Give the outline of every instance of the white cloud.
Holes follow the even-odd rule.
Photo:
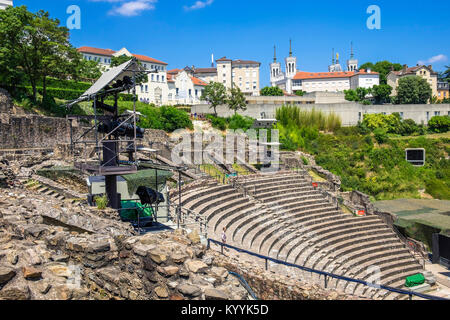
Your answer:
[[[96,2],[120,3],[120,5],[114,7],[107,13],[110,15],[132,16],[136,16],[140,14],[144,11],[156,9],[154,4],[158,1],[156,0],[131,0],[133,1],[127,0],[91,0],[89,1]]]
[[[422,60],[418,61],[418,64],[421,65],[431,64],[440,62],[444,62],[448,60],[447,56],[443,54],[439,54],[439,55],[434,56],[430,58],[429,59],[424,61]]]
[[[184,8],[186,11],[190,11],[204,8],[212,4],[214,0],[206,0],[204,1],[196,1],[193,5],[189,6],[184,6]]]

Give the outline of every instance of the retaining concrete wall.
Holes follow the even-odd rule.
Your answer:
[[[352,102],[347,103],[321,104],[305,104],[298,107],[302,109],[307,110],[317,109],[327,113],[333,112],[337,114],[341,117],[343,126],[353,126],[363,119],[364,114],[381,113],[392,114],[390,113],[398,112],[402,114],[404,119],[411,119],[420,124],[421,123],[427,124],[437,111],[441,115],[450,115],[450,104],[431,104],[409,105],[394,105],[390,104],[382,105],[364,105]],[[246,111],[240,111],[239,114],[255,118],[275,118],[276,113],[276,109],[281,107],[279,105],[271,104],[249,104]],[[191,114],[214,114],[213,109],[208,105],[194,105],[191,110]],[[217,112],[220,117],[230,117],[235,113],[225,105],[217,107]]]

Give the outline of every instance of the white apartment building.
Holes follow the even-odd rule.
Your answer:
[[[84,46],[77,50],[83,55],[84,59],[91,61],[95,61],[99,63],[103,72],[109,70],[112,58],[124,55],[132,57],[133,56],[139,60],[144,68],[156,72],[148,74],[148,82],[141,84],[141,86],[136,88],[139,101],[161,105],[168,103],[168,96],[169,92],[167,80],[167,63],[157,60],[147,56],[130,53],[126,48],[116,51],[109,49],[103,49],[88,47]]]
[[[11,0],[0,0],[0,10],[4,9],[9,6],[13,6],[13,1]]]
[[[201,97],[203,93],[205,86],[207,86],[207,83],[198,78],[194,76],[194,72],[191,68],[187,67],[183,69],[174,69],[168,71],[168,104],[175,105],[173,104],[192,105],[201,103]]]
[[[256,61],[246,60],[234,60],[224,57],[216,60],[216,67],[213,66],[209,68],[198,68],[192,67],[195,76],[203,81],[207,83],[212,82],[218,82],[224,84],[226,88],[230,89],[235,86],[239,87],[244,94],[248,96],[258,96],[260,91],[260,69],[261,63]]]
[[[306,72],[297,70],[297,58],[292,55],[292,46],[290,46],[289,56],[285,60],[285,73],[281,68],[281,63],[277,62],[276,49],[274,53],[274,61],[270,64],[271,76],[271,86],[277,86],[283,90],[289,95],[301,90],[305,92],[340,92],[350,89],[355,89],[359,87],[370,88],[375,85],[379,85],[379,74],[370,70],[358,70],[358,61],[354,57],[352,46],[351,58],[347,62],[347,71],[343,71],[343,69],[339,62],[339,54],[336,55],[336,61],[333,54],[332,63],[328,68],[329,72]]]

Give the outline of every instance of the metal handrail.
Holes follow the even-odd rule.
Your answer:
[[[229,270],[229,274],[234,276],[238,278],[238,279],[245,288],[249,294],[253,297],[254,300],[259,300],[256,295],[251,288],[245,279],[240,275],[234,272],[230,271]]]
[[[411,301],[413,295],[424,299],[431,300],[450,300],[445,298],[420,293],[408,290],[399,289],[383,285],[380,285],[361,280],[339,275],[302,266],[290,263],[266,256],[262,255],[243,249],[226,244],[210,238],[208,240],[208,249],[210,249],[210,244],[213,243],[221,246],[223,253],[223,247],[229,248],[241,253],[245,253],[258,258],[265,260],[266,270],[268,269],[268,261],[278,264],[296,268],[307,272],[319,274],[324,276],[325,280],[325,288],[327,288],[328,281],[328,277],[355,283],[362,284],[362,285],[379,289],[383,289],[392,292],[408,295]]]

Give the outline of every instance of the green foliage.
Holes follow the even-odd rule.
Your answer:
[[[223,131],[225,131],[227,128],[227,121],[225,118],[217,117],[213,115],[206,115],[206,118],[210,121],[212,126],[217,129]]]
[[[230,95],[226,98],[226,102],[231,110],[233,110],[236,115],[237,111],[241,110],[245,111],[247,108],[246,99],[239,87],[235,86],[230,90]]]
[[[193,129],[193,125],[190,119],[189,114],[183,111],[171,106],[163,106],[158,108],[151,105],[146,105],[135,108],[145,116],[140,119],[139,125],[144,128],[147,128],[163,130],[168,132],[172,132],[178,129]]]
[[[312,141],[304,140],[303,150],[314,155],[318,165],[340,176],[342,181],[343,191],[358,190],[372,196],[377,200],[401,198],[416,198],[420,197],[418,190],[427,188],[427,192],[440,199],[449,199],[442,184],[445,183],[447,190],[450,182],[450,160],[447,160],[445,151],[448,144],[448,139],[433,140],[422,137],[405,140],[389,139],[382,145],[375,147],[369,135],[358,134],[359,128],[344,130],[339,130],[333,135],[319,133],[317,138]],[[426,148],[427,160],[425,167],[414,167],[405,160],[405,148]],[[435,183],[436,179],[443,183]]]
[[[210,105],[210,108],[213,108],[215,116],[217,116],[217,109],[216,111],[217,106],[224,104],[226,102],[227,96],[226,90],[225,86],[221,83],[214,82],[210,82],[205,88],[200,99],[203,101],[207,101]]]
[[[378,129],[375,129],[373,133],[374,133],[375,140],[380,144],[382,144],[388,141],[388,137],[387,132],[385,129],[381,128],[376,128]]]
[[[42,81],[42,94],[45,101],[47,92],[47,77],[65,78],[69,75],[76,77],[81,55],[69,42],[69,32],[67,28],[60,26],[59,20],[50,18],[48,12],[41,11],[30,13],[24,5],[19,7],[9,7],[5,10],[0,11],[0,41],[2,45],[0,49],[0,71],[2,84],[14,86],[23,85],[25,80],[32,88],[32,98],[36,101],[38,93],[37,91],[38,83]]]
[[[403,68],[401,64],[397,63],[392,63],[388,61],[381,61],[374,64],[370,62],[369,62],[362,65],[358,68],[367,70],[369,69],[373,71],[378,72],[380,75],[380,84],[387,84],[387,76],[392,70],[393,69],[395,71],[399,71]]]
[[[397,91],[397,96],[394,103],[401,104],[426,104],[431,100],[432,96],[432,89],[430,85],[426,80],[421,77],[417,76],[407,76],[399,79]]]
[[[263,87],[260,92],[261,96],[282,96],[284,95],[283,90],[278,87]]]
[[[304,165],[309,165],[309,163],[308,159],[302,156],[301,159]]]
[[[213,115],[207,115],[206,118],[210,121],[212,126],[217,129],[223,131],[227,129],[236,130],[241,129],[244,131],[246,131],[252,127],[254,123],[254,119],[249,117],[245,117],[238,114],[236,114],[229,118],[225,118],[217,117]]]
[[[108,204],[108,199],[106,195],[107,194],[103,194],[105,195],[99,196],[94,197],[95,204],[96,204],[98,209],[101,210],[107,209],[106,208]]]
[[[351,89],[347,90],[344,90],[345,95],[345,99],[348,101],[359,101],[358,95],[357,94],[355,90]]]
[[[449,200],[450,198],[450,184],[448,180],[447,181],[443,181],[438,179],[430,179],[426,184],[426,192],[435,198],[440,199],[445,199]]]
[[[306,92],[302,90],[299,90],[295,91],[295,94],[298,96],[303,96],[307,93]]]
[[[366,98],[372,91],[372,89],[362,88],[364,87],[357,87],[359,88],[355,89],[344,90],[345,96],[346,101],[351,101],[360,102],[367,105],[367,104],[371,104],[370,101],[366,100]]]
[[[116,67],[132,59],[132,57],[124,54],[120,56],[113,56],[111,59],[111,67]]]
[[[449,131],[450,129],[450,116],[435,116],[430,119],[428,123],[428,127],[431,132],[440,133],[444,133]]]
[[[386,103],[390,102],[390,96],[392,92],[393,88],[390,86],[386,84],[379,84],[381,85],[377,85],[373,86],[372,90],[372,94],[375,100],[375,103],[378,104]]]
[[[241,129],[244,131],[246,131],[252,127],[254,123],[254,119],[249,117],[244,117],[238,114],[234,114],[231,118],[228,119],[228,128],[234,130]]]
[[[290,126],[303,127],[314,127],[320,130],[324,130],[328,131],[333,132],[341,127],[341,120],[339,116],[333,112],[326,114],[321,111],[315,109],[309,110],[302,110],[295,106],[291,106],[283,106],[276,110],[276,118],[282,125],[286,127]]]

